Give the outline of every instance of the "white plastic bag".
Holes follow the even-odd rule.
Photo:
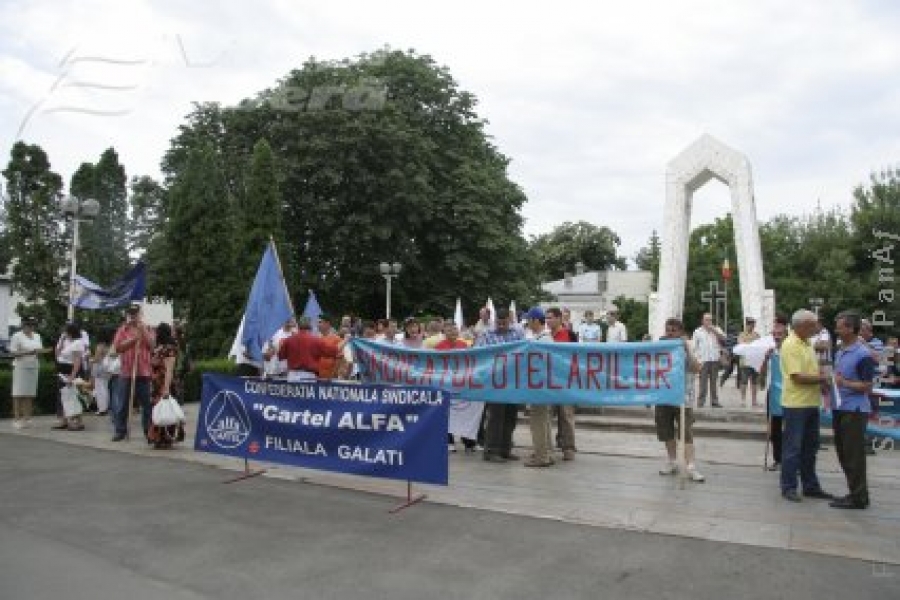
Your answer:
[[[185,422],[186,418],[184,413],[181,407],[175,398],[170,395],[160,400],[154,405],[152,413],[152,420],[155,426],[166,427]]]
[[[69,418],[76,417],[82,414],[83,410],[82,406],[77,397],[77,390],[73,384],[69,384],[60,389],[62,408],[63,406],[64,417]]]

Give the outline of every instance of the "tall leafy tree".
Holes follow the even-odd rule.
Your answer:
[[[93,222],[82,224],[80,229],[81,247],[79,252],[78,269],[80,274],[102,285],[107,285],[122,276],[127,270],[130,263],[127,244],[128,216],[127,181],[124,167],[119,163],[118,156],[113,148],[108,148],[95,165],[82,164],[73,176],[70,187],[70,193],[81,200],[94,199],[99,203],[99,213]]]
[[[156,180],[148,176],[134,177],[130,184],[130,193],[129,197],[130,213],[127,237],[129,254],[144,257],[149,261],[149,257],[154,241],[161,238],[165,211],[165,190]]]
[[[251,282],[263,252],[271,237],[280,248],[283,237],[281,228],[282,210],[282,199],[278,184],[279,176],[271,147],[266,140],[260,139],[254,146],[248,171],[246,190],[240,199],[237,213],[236,236],[238,243],[238,261],[242,267],[237,280]]]
[[[661,247],[661,243],[657,231],[653,230],[646,246],[640,249],[634,258],[637,268],[643,270],[650,271],[652,275],[652,289],[656,290],[658,281]]]
[[[531,243],[532,250],[545,280],[560,279],[568,272],[573,272],[576,262],[582,262],[587,270],[626,269],[627,260],[616,253],[621,240],[612,230],[605,226],[599,226],[583,221],[575,223],[566,222],[554,228],[551,232],[535,237]]]
[[[13,145],[9,162],[3,172],[7,185],[7,237],[13,262],[13,285],[23,296],[27,304],[32,305],[30,314],[40,316],[48,327],[57,327],[64,320],[66,283],[65,256],[66,244],[60,224],[61,217],[59,199],[63,186],[61,177],[52,170],[47,155],[40,146],[19,141]]]
[[[240,319],[238,299],[232,266],[235,258],[232,222],[228,209],[222,174],[217,165],[214,149],[207,144],[189,152],[183,170],[172,181],[168,206],[168,219],[165,225],[166,248],[161,261],[153,266],[154,277],[165,282],[178,311],[186,316],[188,333],[193,347],[199,356],[223,355]]]
[[[702,313],[710,311],[710,305],[702,301],[702,293],[710,289],[710,282],[716,281],[720,290],[726,288],[725,283],[722,278],[721,268],[724,258],[728,257],[732,265],[735,265],[733,250],[734,244],[734,234],[732,218],[730,214],[722,218],[718,218],[711,224],[700,225],[691,232],[689,243],[689,256],[685,292],[684,321],[688,329],[700,323]],[[727,287],[728,297],[728,320],[735,328],[741,320],[742,308],[740,296],[740,274],[735,268],[733,277]],[[724,320],[724,311],[719,314],[720,320]]]

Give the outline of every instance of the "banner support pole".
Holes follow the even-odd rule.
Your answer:
[[[395,514],[403,510],[421,502],[427,498],[426,494],[419,495],[413,498],[412,493],[412,483],[409,479],[407,482],[407,497],[405,502],[389,510],[389,514]]]
[[[244,460],[244,471],[241,475],[221,482],[224,484],[228,484],[237,482],[259,476],[267,472],[266,468],[254,471],[250,469],[249,461],[245,456]]]

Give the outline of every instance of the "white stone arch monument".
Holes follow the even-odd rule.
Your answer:
[[[708,135],[703,135],[668,163],[666,175],[666,200],[657,292],[651,293],[649,311],[649,330],[654,339],[664,334],[664,321],[670,317],[682,318],[684,306],[690,231],[690,217],[694,192],[715,177],[730,188],[740,288],[740,294],[744,317],[751,316],[757,318],[757,331],[764,335],[770,332],[774,316],[774,291],[764,289],[764,276],[750,162],[745,156]]]

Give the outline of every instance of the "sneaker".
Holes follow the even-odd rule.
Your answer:
[[[687,474],[689,479],[694,482],[705,482],[705,477],[698,471],[694,465],[688,465],[687,470]]]
[[[14,420],[12,424],[13,428],[19,430],[23,428],[24,426],[24,422],[20,420],[16,419],[18,420]]]
[[[542,460],[532,457],[524,462],[523,465],[526,467],[534,467],[539,468],[552,466],[554,464],[550,459]]]
[[[664,476],[673,475],[677,474],[677,465],[673,462],[669,461],[659,470],[659,474]]]
[[[566,461],[571,461],[575,459],[575,453],[572,449],[568,449],[563,451],[563,460]]]

